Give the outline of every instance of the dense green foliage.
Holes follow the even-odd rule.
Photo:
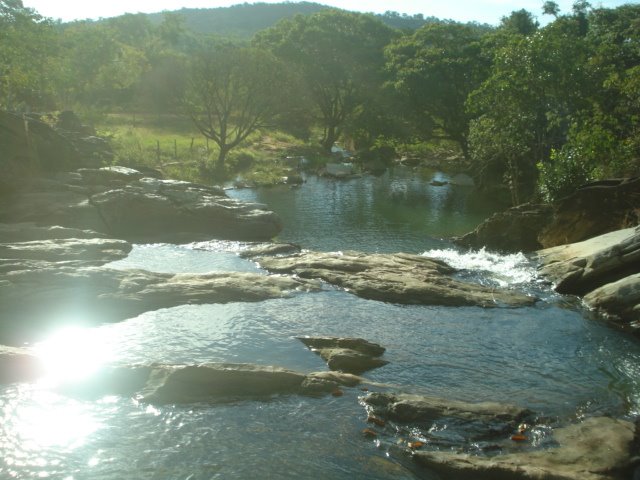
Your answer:
[[[412,152],[415,144],[453,142],[468,161],[481,189],[503,192],[515,203],[537,196],[549,199],[561,197],[585,182],[606,177],[637,175],[640,168],[640,5],[630,4],[613,9],[593,8],[584,0],[576,1],[571,12],[561,12],[554,1],[541,2],[540,12],[552,20],[543,28],[533,13],[518,9],[494,27],[389,13],[382,15],[350,13],[313,3],[245,4],[226,9],[188,10],[153,15],[131,14],[95,22],[55,23],[24,7],[20,0],[0,0],[0,108],[15,111],[74,109],[81,112],[103,112],[190,117],[200,133],[212,141],[219,168],[225,165],[230,152],[260,138],[253,133],[283,130],[328,152],[338,140],[364,153],[394,148]]]

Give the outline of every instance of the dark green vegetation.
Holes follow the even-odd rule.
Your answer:
[[[215,172],[218,178],[241,165],[249,168],[270,138],[289,135],[289,145],[315,146],[318,152],[328,153],[336,140],[360,152],[362,158],[383,161],[417,149],[415,145],[454,144],[467,161],[481,188],[506,195],[514,204],[537,196],[549,199],[560,198],[585,182],[613,176],[631,176],[640,170],[640,5],[625,5],[615,9],[595,8],[583,0],[575,2],[572,12],[560,12],[555,2],[543,2],[540,12],[555,18],[542,28],[530,11],[517,10],[495,27],[388,13],[384,15],[357,14],[306,3],[240,5],[226,9],[188,10],[151,15],[127,15],[95,22],[56,23],[23,6],[21,0],[0,0],[0,108],[16,112],[73,109],[84,114],[105,113],[171,120],[179,116],[194,120],[190,132],[175,132],[172,151],[177,162],[179,142],[188,143],[191,154],[203,136],[212,141],[197,159],[201,171]],[[133,152],[120,137],[119,159]],[[161,148],[158,138],[154,155],[160,160]],[[237,153],[253,145],[252,153]]]

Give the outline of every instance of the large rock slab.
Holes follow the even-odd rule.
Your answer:
[[[68,239],[72,238],[81,239],[91,239],[104,237],[104,235],[94,231],[71,228],[67,228],[59,226],[40,226],[32,222],[22,222],[20,223],[0,223],[0,243],[8,243],[56,239]]]
[[[248,241],[269,240],[282,230],[282,223],[278,216],[263,205],[244,202],[227,197],[223,189],[186,182],[144,177],[139,171],[122,167],[105,167],[98,169],[81,169],[76,172],[31,182],[17,189],[0,206],[0,222],[33,222],[39,225],[58,225],[69,228],[90,229],[111,237],[140,242],[188,242],[215,238]]]
[[[26,269],[9,272],[0,281],[0,334],[18,336],[42,334],[44,327],[66,319],[72,319],[88,324],[117,321],[133,317],[147,311],[189,304],[240,302],[252,302],[289,296],[296,291],[312,291],[320,288],[317,282],[289,277],[233,272],[220,272],[205,274],[186,274],[157,273],[140,270],[120,270],[101,267],[80,268],[50,266],[32,270]]]
[[[540,273],[553,282],[560,293],[583,294],[610,281],[616,281],[630,274],[640,271],[640,227],[621,230],[609,233],[583,241],[542,250],[538,251],[538,258],[541,264]]]
[[[456,271],[442,261],[421,256],[401,253],[393,254],[367,254],[355,252],[334,253],[316,252],[303,252],[295,255],[279,257],[261,257],[256,259],[260,266],[272,272],[294,274],[300,277],[321,279],[363,298],[403,304],[441,305],[448,306],[474,306],[487,307],[508,306],[513,307],[530,305],[536,302],[534,298],[514,292],[487,287],[454,279],[451,275]]]
[[[635,428],[632,423],[605,417],[587,418],[582,422],[555,430],[553,435],[559,447],[541,450],[488,457],[448,451],[416,452],[413,458],[420,464],[448,479],[468,480],[600,480],[622,478],[631,478],[630,467]]]
[[[623,326],[639,327],[640,317],[640,280],[638,274],[640,270],[640,226],[609,233],[584,241],[543,250],[538,253],[541,264],[540,274],[554,283],[557,292],[584,296],[584,300],[587,305],[602,312]]]

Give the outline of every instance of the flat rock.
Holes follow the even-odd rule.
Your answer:
[[[313,351],[319,354],[322,359],[326,361],[328,366],[331,370],[359,374],[372,369],[387,365],[388,361],[379,358],[385,351],[384,347],[360,338],[320,337],[299,337],[300,340]]]
[[[0,243],[24,242],[28,241],[58,239],[67,239],[71,238],[80,239],[104,238],[104,235],[91,230],[85,230],[73,228],[67,228],[59,226],[41,226],[31,222],[24,222],[22,223],[14,223],[8,224],[4,223],[0,223]]]
[[[88,324],[117,321],[133,317],[147,311],[189,304],[240,302],[252,302],[289,296],[296,291],[312,291],[320,289],[318,282],[281,276],[234,272],[220,272],[205,274],[186,274],[157,273],[140,270],[122,270],[99,267],[74,268],[68,267],[50,266],[33,270],[18,270],[7,273],[0,281],[0,329],[3,334],[42,334],[43,327],[65,319],[74,319]]]
[[[349,349],[371,356],[380,356],[385,353],[385,348],[380,345],[361,338],[320,336],[316,337],[305,336],[297,338],[308,347],[312,349],[338,348]]]
[[[0,243],[0,259],[12,259],[37,260],[51,262],[72,262],[78,266],[100,265],[126,258],[132,248],[131,244],[123,240],[96,238],[67,238],[63,239],[51,239],[9,243]]]
[[[301,251],[301,246],[289,243],[269,243],[267,244],[260,244],[250,247],[245,250],[241,251],[238,255],[243,258],[253,258],[263,256],[289,254],[296,253]]]
[[[372,393],[363,398],[364,403],[370,407],[375,414],[400,422],[425,422],[444,417],[453,417],[465,420],[488,422],[501,421],[515,424],[528,417],[532,414],[531,410],[512,405],[493,402],[487,402],[471,403],[435,397],[406,394]]]
[[[536,302],[534,298],[514,292],[492,288],[458,280],[451,277],[455,270],[442,261],[428,258],[423,256],[400,253],[392,254],[367,254],[355,252],[334,253],[316,252],[303,252],[298,254],[282,257],[262,257],[255,259],[261,267],[273,272],[294,274],[302,278],[314,278],[322,280],[363,298],[403,304],[494,307],[501,306],[513,307],[531,305]]]
[[[587,418],[580,423],[554,430],[554,437],[559,446],[555,448],[487,457],[447,451],[419,452],[414,453],[414,459],[420,464],[446,478],[482,480],[600,480],[622,478],[631,478],[629,471],[635,428],[632,423],[605,417]],[[627,475],[621,476],[623,471],[627,471]]]

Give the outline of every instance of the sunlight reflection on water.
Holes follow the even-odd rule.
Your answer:
[[[104,338],[106,331],[76,327],[67,327],[56,332],[47,339],[35,345],[34,352],[41,359],[45,369],[45,375],[40,381],[41,386],[51,387],[66,383],[78,381],[86,378],[112,359],[113,355],[109,347],[108,339]]]

